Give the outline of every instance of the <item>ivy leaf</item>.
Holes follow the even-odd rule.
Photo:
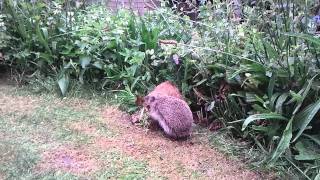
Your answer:
[[[63,96],[65,96],[66,93],[69,85],[69,79],[68,75],[64,74],[65,75],[61,75],[63,76],[58,80],[58,84],[60,89]]]
[[[84,69],[89,65],[91,61],[91,57],[87,56],[81,56],[80,59],[80,63],[82,68]]]

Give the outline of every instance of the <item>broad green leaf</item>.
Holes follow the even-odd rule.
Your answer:
[[[243,124],[242,127],[242,131],[245,130],[246,127],[252,122],[256,120],[267,119],[285,120],[289,120],[288,119],[284,117],[279,114],[273,113],[265,113],[263,114],[258,114],[252,115],[247,118],[246,119]]]
[[[138,82],[141,78],[141,76],[139,76],[136,78],[135,79],[130,88],[130,90],[133,90]]]
[[[46,37],[44,37],[40,27],[40,20],[37,20],[36,23],[36,31],[37,39],[41,44],[41,45],[45,47],[46,51],[51,55],[52,53],[48,43],[47,39],[44,38]]]
[[[313,136],[306,134],[301,134],[306,137],[307,137],[314,142],[320,146],[320,135],[311,135]]]
[[[292,97],[286,104],[287,105],[292,104],[294,102],[301,102],[302,100],[302,93],[304,92],[304,88],[303,88],[297,93],[293,92],[295,91],[290,90],[289,93]]]
[[[281,94],[279,93],[276,93],[272,94],[269,104],[270,104],[270,108],[268,109],[272,109],[270,110],[274,111],[276,105],[276,101],[279,97]]]
[[[65,96],[66,93],[69,85],[69,78],[68,76],[64,74],[61,78],[61,79],[58,80],[58,84],[60,89],[63,96]]]
[[[278,58],[279,56],[275,49],[271,46],[270,42],[266,41],[263,41],[263,43],[266,49],[270,60],[274,60]]]
[[[278,159],[285,151],[290,145],[290,141],[292,137],[292,124],[293,118],[291,118],[287,125],[285,129],[278,145],[276,149],[273,153],[272,157],[270,161],[271,163],[277,161]]]
[[[47,41],[48,37],[48,31],[46,27],[44,27],[42,28],[41,29],[45,40],[46,39]]]
[[[271,99],[273,92],[276,80],[276,75],[277,77],[276,73],[272,72],[272,75],[270,79],[267,92],[268,92],[268,96],[270,100]]]
[[[145,58],[145,53],[140,51],[136,51],[138,52],[134,52],[132,57],[129,62],[131,64],[136,64],[140,65],[144,63],[143,62]]]
[[[307,107],[302,111],[295,116],[294,121],[294,125],[295,129],[300,129],[299,131],[293,140],[293,142],[297,140],[301,135],[305,129],[309,124],[314,117],[316,115],[320,108],[320,98],[318,101],[313,104],[312,104]]]
[[[282,107],[284,103],[288,97],[290,95],[287,93],[285,93],[281,95],[277,100],[275,107],[275,111],[280,114],[282,114]]]
[[[19,16],[15,9],[14,5],[14,1],[12,0],[6,0],[4,4],[5,5],[7,5],[7,7],[9,11],[9,12],[13,17],[13,18],[17,20],[18,24],[18,28],[17,28],[22,38],[23,36],[24,40],[27,40],[29,38],[28,33],[25,26],[26,22],[26,21],[22,20],[24,19],[20,17],[22,16]]]
[[[270,110],[263,107],[258,104],[253,104],[252,107],[253,108],[255,112],[262,113],[270,113]]]
[[[313,43],[319,46],[320,46],[320,42],[319,38],[316,37],[308,34],[300,33],[282,33],[285,35],[295,37],[304,39]]]
[[[295,148],[298,152],[300,154],[296,155],[295,154],[295,159],[300,161],[311,160],[315,160],[320,159],[320,155],[318,147],[317,147],[306,141],[300,141],[295,144]]]
[[[247,103],[250,103],[257,102],[256,95],[253,93],[249,92],[245,92],[245,99]]]
[[[299,101],[295,108],[293,112],[293,116],[294,115],[297,113],[301,106],[304,100],[307,96],[311,88],[313,81],[315,78],[316,77],[318,76],[318,74],[316,75],[311,79],[309,81],[305,89],[302,94],[302,99],[300,103]]]
[[[256,101],[260,102],[261,104],[265,105],[266,102],[263,100],[266,98],[262,97],[257,96],[259,95],[254,94]]]
[[[103,69],[103,64],[101,62],[97,61],[93,63],[93,66],[99,69]]]
[[[87,67],[90,63],[91,61],[91,57],[87,56],[81,56],[80,58],[80,62],[81,66],[83,69]]]
[[[57,41],[54,41],[51,43],[52,49],[54,52],[57,50]]]
[[[79,80],[81,84],[84,84],[84,75],[86,71],[86,68],[82,69],[81,69],[79,77]]]
[[[230,80],[234,78],[240,74],[247,71],[245,68],[241,68],[240,66],[240,69],[239,69],[233,73],[232,73],[228,79]]]
[[[194,86],[196,87],[200,85],[206,81],[208,80],[205,78],[195,84]]]
[[[261,126],[257,126],[253,125],[252,128],[253,130],[260,131],[266,133],[271,129],[268,127]]]

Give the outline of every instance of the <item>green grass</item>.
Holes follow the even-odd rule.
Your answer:
[[[37,164],[35,163],[39,160],[39,156],[37,154],[34,146],[31,146],[27,143],[21,143],[19,144],[15,142],[9,142],[1,139],[0,144],[0,154],[2,155],[0,159],[0,173],[5,175],[6,178],[11,179],[15,179],[23,177],[27,179],[29,177],[33,176],[32,168]]]
[[[112,151],[110,152],[105,152],[101,155],[101,159],[103,159],[106,165],[105,169],[100,170],[95,176],[99,179],[107,179],[111,178],[122,179],[145,179],[150,173],[146,162],[137,161],[118,152]]]
[[[237,139],[232,136],[229,131],[225,130],[220,130],[211,133],[208,137],[209,141],[211,147],[223,153],[229,158],[242,161],[251,169],[261,173],[267,175],[272,173],[274,178],[281,179],[297,179],[296,175],[293,173],[292,169],[285,169],[280,166],[274,167],[267,166],[263,163],[267,155],[265,154],[252,144],[247,141],[248,140],[237,138]]]
[[[25,86],[21,88],[13,87],[0,87],[0,97],[5,96],[10,97],[12,101],[19,100],[23,100],[23,98],[35,100],[32,104],[33,108],[20,110],[13,106],[8,112],[0,111],[0,176],[9,179],[76,179],[83,178],[83,175],[75,175],[63,171],[55,170],[40,172],[35,169],[41,160],[41,152],[53,149],[60,146],[85,147],[90,147],[89,150],[97,161],[101,164],[98,170],[86,178],[101,179],[115,178],[116,179],[144,179],[148,178],[157,179],[167,179],[165,174],[159,174],[150,169],[148,162],[137,160],[122,152],[117,148],[113,148],[105,150],[92,145],[96,137],[115,138],[120,135],[118,129],[110,126],[106,123],[101,115],[101,108],[106,105],[109,99],[105,96],[97,97],[97,93],[90,98],[90,91],[83,91],[84,94],[72,93],[67,97],[62,99],[61,97],[52,91],[42,91],[36,92],[32,90],[33,86]],[[220,150],[229,156],[238,159],[244,159],[248,164],[252,163],[254,158],[259,156],[256,151],[251,151],[249,147],[229,137],[225,132],[217,133],[212,133],[203,128],[196,126],[194,132],[201,134],[202,141],[206,142],[208,134],[213,148]],[[201,179],[203,172],[196,170],[190,171],[184,165],[178,162],[172,162],[175,166],[175,170],[178,174],[187,179]],[[72,129],[69,124],[82,122],[89,125],[95,130],[94,135]]]
[[[72,107],[67,104],[56,103],[60,99],[53,95],[48,95],[42,94],[35,96],[29,91],[13,88],[11,89],[7,88],[1,90],[4,95],[11,96],[13,101],[16,96],[30,96],[37,101],[37,106],[33,109],[21,111],[17,110],[8,112],[0,112],[0,175],[7,179],[79,179],[80,176],[57,170],[53,170],[48,172],[38,172],[35,169],[40,160],[40,153],[65,144],[76,146],[89,146],[92,142],[94,138],[92,135],[83,133],[70,128],[70,124],[80,122],[85,122],[96,129],[95,134],[101,137],[111,138],[117,136],[117,133],[110,129],[107,124],[103,123],[100,114],[97,110],[100,106],[102,102],[88,101],[90,104],[83,107]],[[102,152],[98,149],[92,149],[93,153],[105,166],[94,174],[92,178],[101,179],[105,179],[109,177],[116,177],[122,179],[143,179],[151,175],[146,163],[134,160],[119,152]],[[73,97],[66,100],[77,101]]]

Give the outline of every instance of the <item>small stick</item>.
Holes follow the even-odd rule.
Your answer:
[[[178,44],[177,41],[173,40],[159,40],[159,43],[162,44],[172,44],[177,45]]]
[[[141,120],[144,113],[145,108],[143,106],[139,116],[139,122]]]

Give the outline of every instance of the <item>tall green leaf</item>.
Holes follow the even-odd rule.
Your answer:
[[[307,84],[306,88],[305,89],[302,94],[302,100],[299,102],[298,103],[295,108],[293,112],[293,115],[295,115],[299,110],[304,100],[307,96],[311,88],[313,81],[315,78],[315,77],[319,75],[319,74],[316,75],[312,77],[314,78],[311,78]]]
[[[320,146],[320,135],[313,135],[313,136],[305,134],[301,134],[304,136],[308,138],[318,145]]]
[[[258,114],[252,115],[245,119],[245,120],[242,126],[242,131],[245,130],[248,125],[252,122],[256,120],[267,119],[285,120],[289,120],[287,118],[282,116],[282,115],[275,113],[266,113],[262,114]]]
[[[44,46],[44,47],[49,54],[51,55],[52,53],[47,40],[45,37],[46,34],[42,34],[46,32],[42,30],[46,29],[44,28],[41,29],[40,26],[40,17],[36,17],[39,18],[36,21],[36,34],[38,39],[42,46]]]
[[[276,149],[273,153],[271,158],[270,163],[272,163],[278,160],[278,159],[285,151],[290,145],[290,141],[292,137],[292,124],[293,118],[291,118],[287,125],[285,129],[278,145]]]
[[[14,6],[14,4],[12,0],[5,0],[4,3],[4,4],[6,8],[12,16],[17,22],[13,22],[13,23],[17,23],[18,29],[17,27],[19,34],[20,32],[21,37],[25,40],[28,39],[28,34],[26,29],[25,26],[26,21],[23,20],[23,17],[22,19],[20,15],[19,17]]]
[[[306,34],[300,33],[282,33],[288,36],[300,38],[311,42],[319,46],[320,46],[320,39],[313,35]]]
[[[269,82],[268,89],[268,96],[270,100],[271,98],[273,93],[276,80],[276,73],[274,72],[272,72],[272,75]]]
[[[300,129],[293,140],[293,142],[297,140],[301,135],[311,121],[319,110],[320,108],[320,98],[318,101],[313,104],[312,104],[308,106],[302,111],[295,116],[294,121],[294,128],[296,129]]]
[[[282,114],[282,107],[284,103],[288,97],[290,95],[287,93],[285,93],[281,95],[277,100],[275,107],[275,111],[280,114]]]

